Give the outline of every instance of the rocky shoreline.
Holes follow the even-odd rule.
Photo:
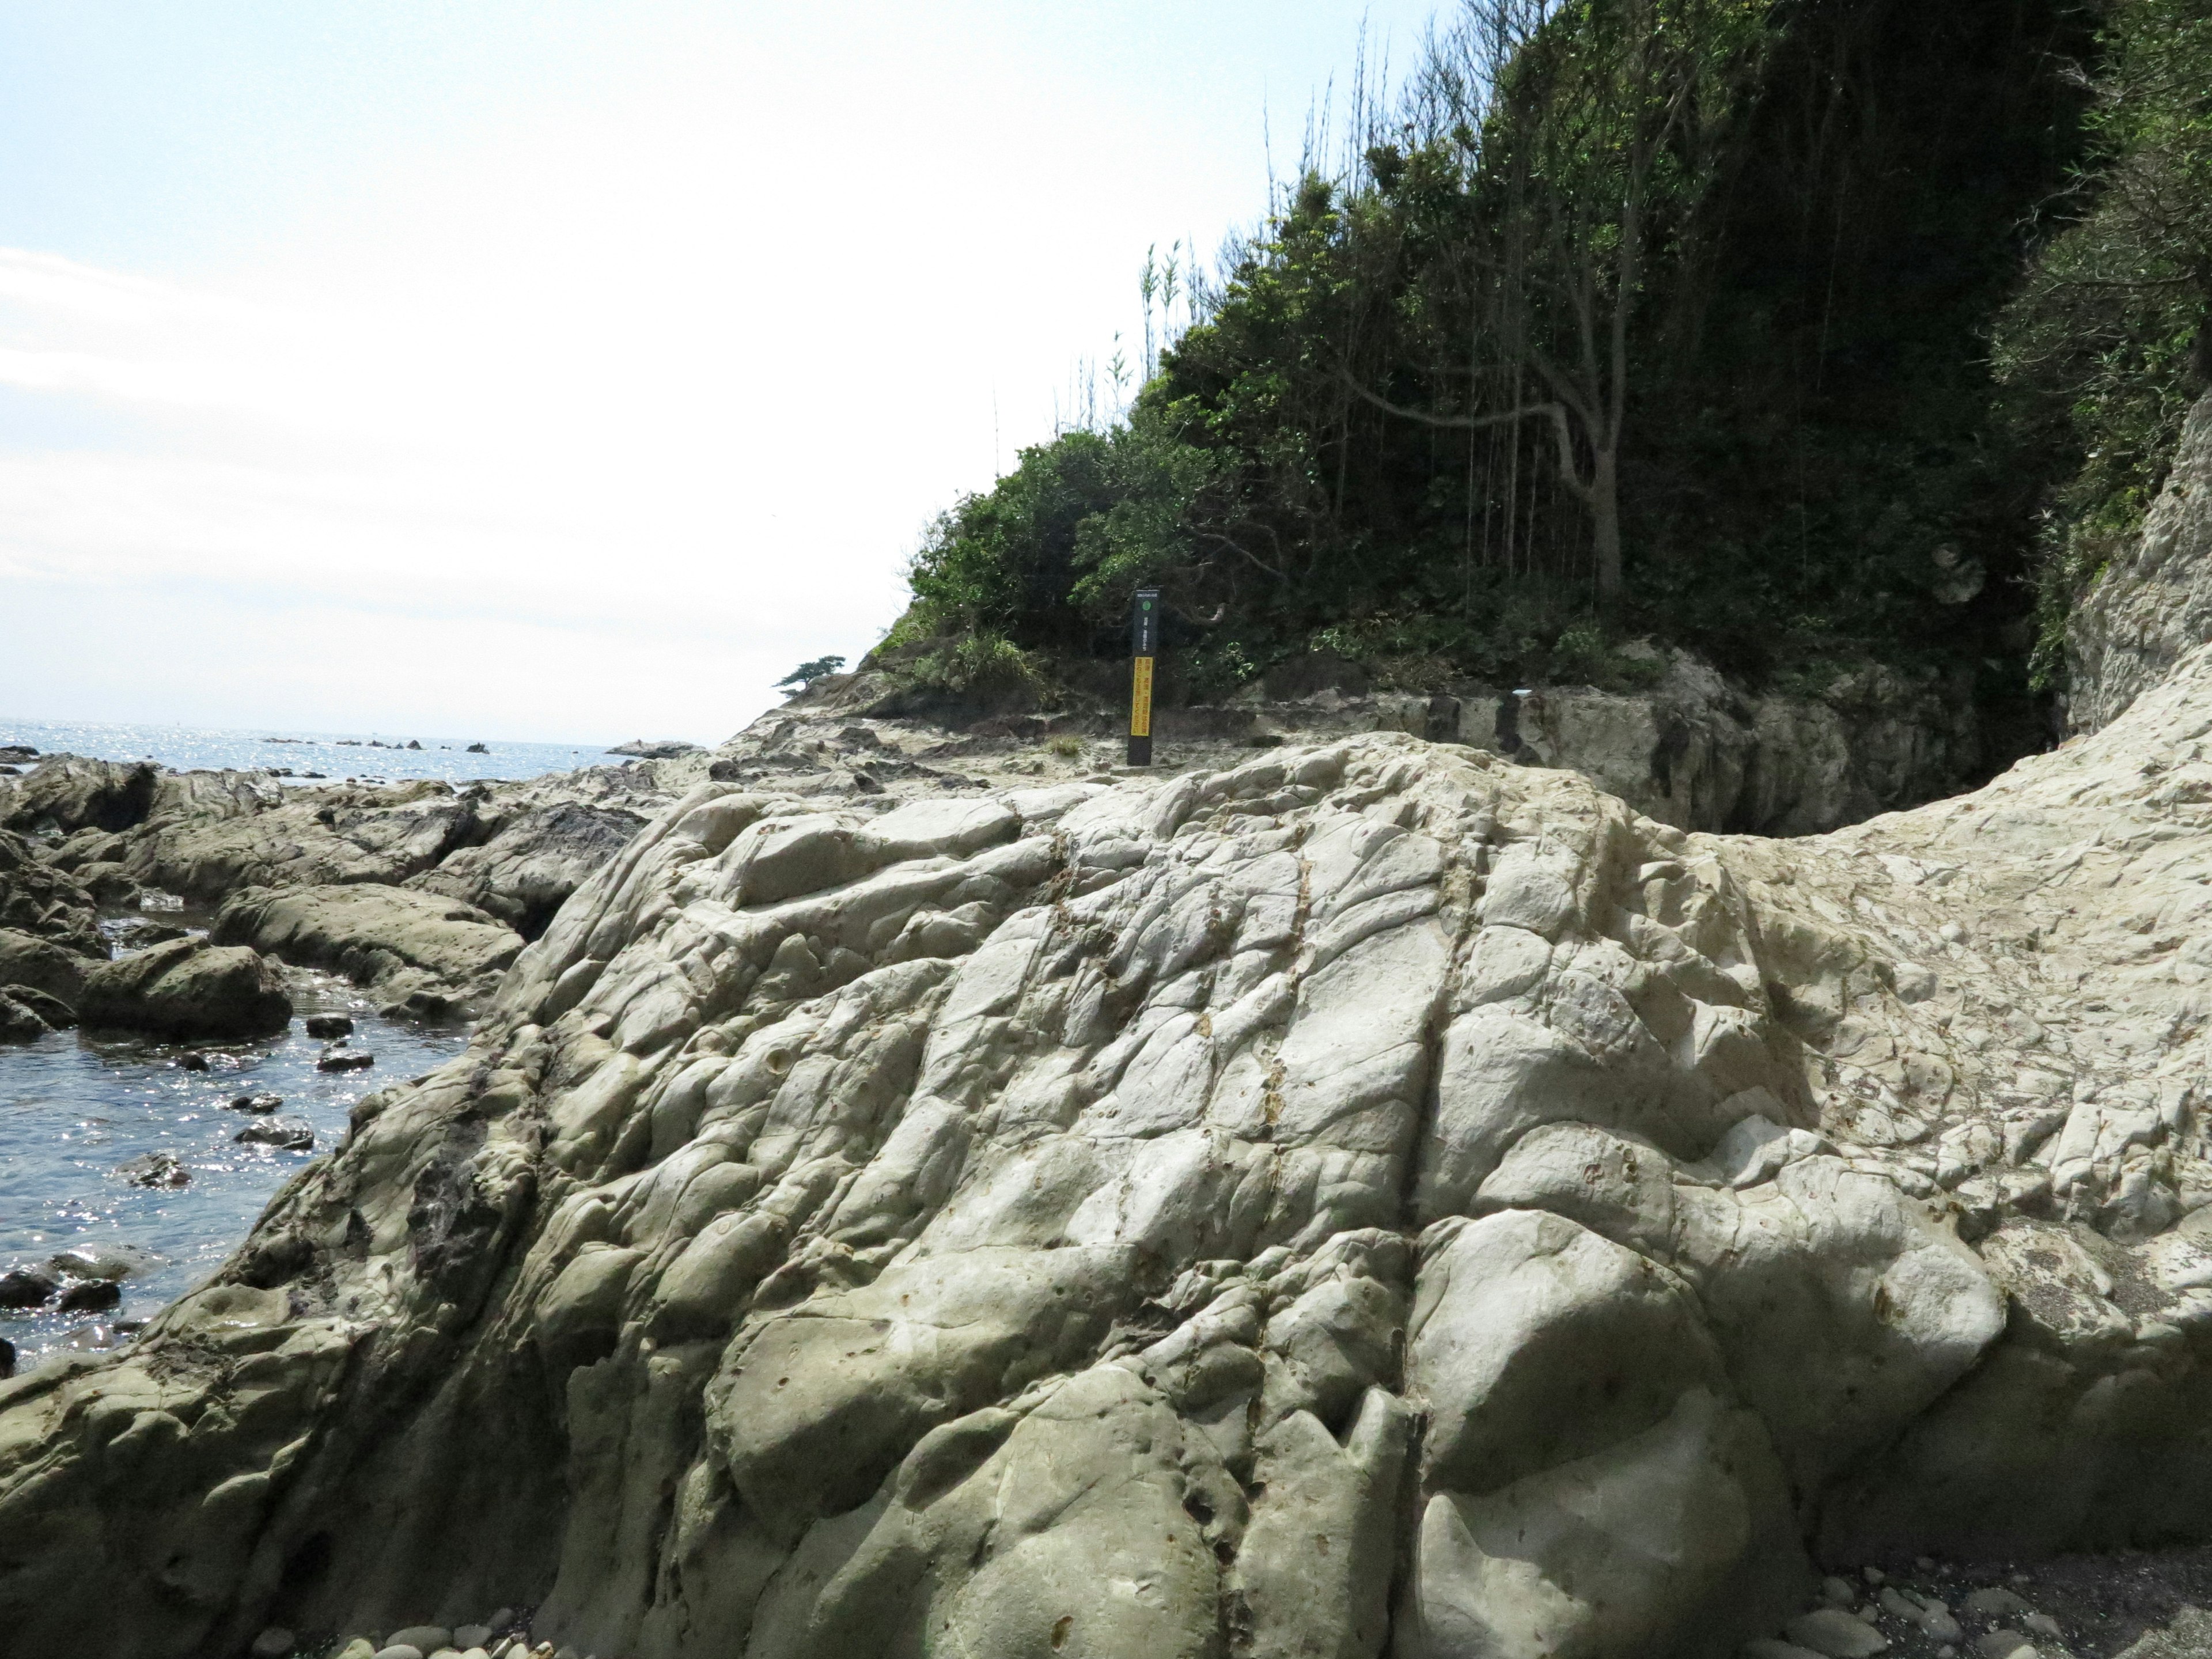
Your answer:
[[[675,799],[581,883],[483,1001],[483,957],[347,951],[459,857],[455,796],[299,798],[194,818],[161,799],[238,800],[238,785],[159,781],[137,825],[96,822],[114,775],[81,769],[83,823],[46,825],[44,872],[169,879],[235,935],[343,963],[402,1007],[410,988],[481,1010],[465,1058],[362,1102],[343,1146],[288,1186],[228,1267],[118,1356],[63,1361],[0,1388],[0,1617],[43,1650],[234,1654],[303,1631],[317,1651],[526,1607],[531,1642],[592,1656],[838,1655],[872,1646],[1116,1653],[1638,1653],[2118,1650],[1977,1565],[2201,1538],[2212,1473],[2212,1173],[2196,1094],[2194,908],[2212,869],[2209,653],[2115,723],[1970,795],[1796,842],[1701,836],[1642,817],[1572,775],[1387,732],[1257,751],[1230,738],[1180,776],[1127,776],[1024,738],[994,744],[831,708],[789,712],[716,750],[623,770]],[[332,890],[378,906],[374,924],[305,923]],[[61,1583],[91,1567],[113,1593],[88,1611]],[[602,810],[647,807],[648,787],[607,783]]]

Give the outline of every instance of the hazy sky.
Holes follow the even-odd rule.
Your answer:
[[[1361,35],[1402,59],[1437,0],[951,0],[804,4],[360,0],[18,0],[0,16],[0,714],[550,738],[723,738],[775,699],[768,685],[799,659],[832,651],[857,659],[898,611],[902,569],[928,518],[1050,430],[1076,362],[1139,331],[1136,276],[1148,245],[1194,237],[1205,252],[1264,210],[1268,167],[1293,167],[1309,105],[1332,76],[1344,86]]]

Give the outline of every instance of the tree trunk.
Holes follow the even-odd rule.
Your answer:
[[[1612,447],[1595,448],[1589,503],[1592,517],[1595,570],[1595,596],[1600,611],[1612,611],[1618,603],[1621,585],[1621,551],[1617,482],[1617,451]]]

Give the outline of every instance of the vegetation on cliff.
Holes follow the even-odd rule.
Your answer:
[[[1808,677],[1854,657],[1944,673],[2022,749],[2037,741],[2030,692],[2037,608],[2060,614],[2105,536],[2139,513],[2186,400],[2205,379],[2207,29],[2192,0],[2021,0],[1954,7],[1867,0],[1468,0],[1385,101],[1356,84],[1346,139],[1310,137],[1301,171],[1256,233],[1233,240],[1121,415],[1069,428],[939,520],[911,567],[913,604],[880,656],[918,680],[970,690],[1121,653],[1129,591],[1160,585],[1186,691],[1219,696],[1286,655],[1323,646],[1412,687],[1459,675],[1632,680],[1650,660],[1614,648],[1637,635],[1682,644],[1750,678]]]

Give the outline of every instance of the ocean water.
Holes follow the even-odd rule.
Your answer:
[[[374,1091],[428,1072],[465,1048],[466,1030],[382,1020],[351,986],[325,975],[286,970],[298,1015],[284,1036],[252,1044],[190,1045],[210,1062],[204,1072],[178,1065],[187,1047],[134,1041],[96,1041],[75,1030],[0,1048],[0,1269],[39,1265],[73,1245],[125,1246],[145,1255],[144,1266],[121,1281],[122,1305],[105,1312],[0,1311],[0,1337],[15,1344],[21,1371],[62,1352],[101,1348],[130,1340],[130,1328],[203,1282],[238,1245],[279,1188],[310,1160],[334,1150],[346,1131],[351,1106]],[[277,1115],[306,1120],[315,1133],[312,1151],[290,1152],[235,1142],[238,1130],[263,1118],[229,1109],[232,1098],[265,1091],[283,1097]],[[373,1054],[375,1064],[365,1071],[324,1074],[315,1064],[326,1045],[304,1035],[304,1018],[324,1012],[349,1013],[356,1024],[346,1047]],[[187,1186],[148,1189],[118,1176],[118,1165],[151,1152],[167,1152],[191,1173]]]
[[[0,716],[0,747],[23,744],[41,751],[115,760],[149,759],[175,769],[289,769],[298,781],[312,772],[332,780],[356,779],[392,781],[430,778],[461,782],[481,779],[514,780],[623,760],[599,745],[483,740],[486,754],[468,753],[469,738],[436,738],[422,733],[300,733],[266,728],[241,730],[107,723],[41,721]],[[407,749],[410,740],[421,743],[421,750]]]

